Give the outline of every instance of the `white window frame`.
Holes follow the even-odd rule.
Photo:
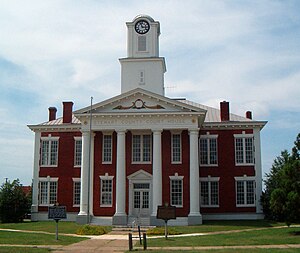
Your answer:
[[[148,132],[138,133],[133,132],[132,135],[132,146],[131,144],[132,150],[131,160],[132,158],[132,164],[151,164],[152,160],[152,134]],[[140,151],[139,149],[140,155],[140,160],[138,161],[134,161],[134,154],[135,156],[134,150],[134,146],[133,148],[134,143],[133,138],[134,140],[134,136],[140,136],[140,141],[139,146],[140,144]],[[149,147],[149,161],[144,161],[144,151],[143,153],[144,147],[144,136],[149,136],[149,142],[150,140]]]
[[[243,134],[234,134],[234,138],[235,154],[235,162],[236,166],[253,166],[255,163],[255,152],[254,139],[254,135],[252,134],[246,134],[244,130],[242,133]],[[237,139],[241,139],[242,141],[242,145],[243,151],[242,149],[243,155],[243,162],[241,163],[237,162],[237,142],[236,144]],[[247,162],[247,158],[246,158],[249,151],[246,151],[246,139],[252,139],[252,151],[251,149],[252,162]]]
[[[58,195],[58,178],[52,178],[50,176],[43,178],[39,178],[39,196],[38,200],[39,206],[52,206],[56,204]],[[47,203],[41,203],[42,197],[41,190],[41,183],[47,183]],[[54,182],[56,183],[55,198],[55,203],[51,203],[50,205],[51,191],[50,193],[51,187],[51,183],[52,183]]]
[[[139,85],[145,85],[145,70],[140,70],[138,71],[139,75],[138,77],[139,79]]]
[[[41,144],[40,161],[40,166],[43,167],[56,167],[58,166],[58,162],[59,146],[59,137],[52,137],[50,133],[47,137],[41,137]],[[57,142],[56,157],[56,159],[55,164],[51,164],[51,149],[53,142]],[[47,159],[47,163],[45,164],[43,164],[43,142],[48,142]]]
[[[181,164],[182,162],[182,138],[181,131],[179,132],[171,132],[171,163],[174,164]],[[174,150],[175,152],[174,148],[175,150],[174,143],[174,136],[179,136],[179,160],[174,161]]]
[[[245,175],[242,177],[235,177],[235,187],[236,203],[236,207],[255,207],[256,205],[256,186],[255,177],[249,177]],[[252,182],[253,184],[253,204],[247,204],[248,189],[247,188],[247,182]],[[243,197],[244,203],[242,204],[238,204],[238,182],[243,182]]]
[[[207,133],[206,135],[200,135],[199,142],[199,162],[200,166],[218,167],[218,135],[213,135],[208,132]],[[201,140],[205,140],[203,139],[207,140],[207,163],[201,163]],[[211,154],[211,146],[210,144],[211,140],[215,140],[216,142],[216,163],[211,163],[211,158],[210,160]]]
[[[73,207],[79,207],[80,205],[80,201],[81,185],[81,179],[79,178],[72,178],[73,182]],[[75,200],[78,196],[77,197],[78,193],[77,191],[76,193],[76,189],[75,185],[78,184],[80,185],[79,192],[79,201],[78,205],[76,202],[75,204]]]
[[[112,164],[112,160],[113,146],[113,137],[112,133],[103,133],[102,144],[102,164]],[[107,157],[105,157],[106,151],[105,153],[106,149],[105,144],[106,144],[104,140],[106,135],[106,137],[110,136],[110,159],[106,160],[105,158]]]
[[[113,203],[113,182],[114,176],[109,176],[106,172],[104,176],[100,176],[100,207],[112,207]],[[105,192],[106,195],[107,193],[111,195],[111,203],[109,204],[103,204],[102,201],[102,196]],[[111,191],[107,191],[103,192],[102,186],[103,188],[103,182],[104,180],[111,181]]]
[[[183,199],[183,189],[184,185],[183,184],[183,180],[184,176],[178,176],[178,172],[177,174],[176,172],[174,176],[169,176],[170,180],[170,204],[171,206],[175,206],[180,208],[183,207],[184,200]],[[172,194],[173,194],[172,187],[172,181],[180,181],[181,183],[181,204],[175,204],[173,203]]]
[[[220,188],[219,183],[220,177],[213,177],[210,176],[206,177],[201,177],[200,180],[200,188],[199,186],[200,194],[200,206],[203,207],[219,207],[219,197]],[[203,182],[207,182],[208,184],[208,201],[209,201],[208,205],[202,205],[201,202],[201,183]],[[217,182],[218,184],[218,204],[216,205],[215,205],[211,203],[212,197],[211,190],[212,188],[211,183],[213,182]]]
[[[74,167],[81,167],[82,159],[82,137],[74,137]],[[77,148],[77,143],[80,142],[81,144],[80,154],[79,152],[76,151],[78,151]],[[77,159],[78,161],[80,157],[80,164],[77,163]]]

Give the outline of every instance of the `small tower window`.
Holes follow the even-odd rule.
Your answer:
[[[145,71],[144,70],[140,70],[139,73],[139,83],[140,85],[144,85],[145,83]]]
[[[138,36],[138,51],[146,51],[146,36]]]

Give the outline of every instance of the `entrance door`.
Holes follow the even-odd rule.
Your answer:
[[[149,216],[149,210],[150,188],[150,184],[148,183],[134,183],[133,188],[133,212],[134,216],[141,217]]]

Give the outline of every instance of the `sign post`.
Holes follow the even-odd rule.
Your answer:
[[[174,206],[169,206],[166,202],[164,206],[158,206],[157,213],[157,219],[163,219],[165,222],[165,239],[167,239],[168,230],[167,223],[169,219],[176,219],[176,207]]]
[[[66,210],[66,206],[62,206],[57,205],[53,206],[49,206],[48,211],[48,219],[52,219],[55,220],[56,224],[56,240],[58,240],[58,221],[61,219],[66,219],[67,217]]]

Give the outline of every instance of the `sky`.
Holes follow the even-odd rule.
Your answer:
[[[91,95],[96,103],[120,94],[120,65],[117,59],[126,57],[127,29],[125,23],[133,20],[138,14],[147,14],[160,23],[160,56],[165,57],[167,68],[165,76],[166,96],[172,98],[184,97],[191,101],[218,108],[221,100],[230,101],[230,112],[243,116],[247,110],[253,111],[253,119],[269,121],[261,133],[263,174],[269,171],[275,158],[285,149],[291,150],[300,128],[300,1],[254,0],[237,1],[233,0],[172,0],[156,1],[72,0],[0,0],[0,183],[18,178],[24,186],[31,184],[33,166],[34,134],[26,125],[42,123],[48,120],[48,107],[54,106],[58,108],[57,117],[62,116],[62,101],[74,101],[74,111],[89,105]]]

